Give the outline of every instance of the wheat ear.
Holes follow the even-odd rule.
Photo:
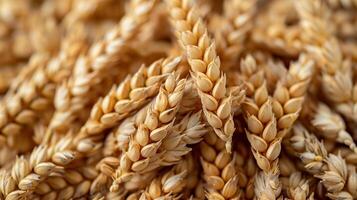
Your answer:
[[[180,57],[169,59],[156,61],[148,67],[142,66],[133,76],[129,76],[117,87],[113,87],[109,93],[104,98],[99,100],[93,107],[89,118],[74,141],[78,151],[84,153],[93,151],[95,149],[98,138],[104,130],[119,124],[121,120],[138,110],[154,96],[159,92],[160,83],[166,79],[164,78],[171,77],[169,81],[173,81],[170,73],[174,71],[180,62]],[[172,83],[168,83],[170,87]]]
[[[273,111],[277,120],[278,134],[284,136],[290,129],[295,121],[299,116],[307,89],[311,79],[312,78],[314,63],[310,60],[304,55],[300,55],[298,62],[291,64],[285,80],[278,83],[273,96]]]
[[[243,109],[248,127],[246,131],[247,136],[252,148],[254,156],[256,159],[259,167],[266,172],[272,169],[273,162],[276,162],[281,150],[281,136],[278,136],[277,121],[274,115],[272,100],[269,95],[267,89],[265,82],[253,78],[260,76],[260,71],[253,73],[256,67],[256,64],[252,57],[248,57],[242,62],[241,69],[246,75],[248,80],[247,82],[248,92],[252,92],[250,98],[245,100],[243,103]],[[256,83],[262,84],[260,86]]]
[[[248,80],[246,84],[248,88],[248,98],[243,102],[242,106],[247,124],[246,134],[254,156],[260,169],[264,171],[258,174],[255,179],[255,193],[259,199],[270,198],[277,198],[280,196],[281,188],[281,184],[279,180],[278,158],[281,151],[281,143],[283,135],[279,135],[278,132],[277,121],[273,111],[273,102],[271,97],[269,96],[266,84],[261,71],[257,69],[255,61],[252,57],[248,56],[245,60],[242,61],[241,70],[246,80]],[[259,76],[263,79],[254,79]],[[263,192],[267,189],[267,193]]]
[[[170,9],[172,19],[179,42],[185,50],[192,71],[192,75],[196,85],[201,100],[204,113],[208,122],[214,129],[216,133],[222,140],[226,141],[227,148],[230,152],[232,137],[235,129],[234,126],[232,114],[232,95],[228,94],[226,86],[226,76],[221,70],[220,58],[217,56],[214,42],[209,38],[207,29],[202,20],[198,14],[197,8],[194,7],[192,0],[174,0],[172,1],[167,1]]]
[[[25,70],[12,86],[4,104],[3,110],[0,111],[3,118],[0,120],[1,133],[6,135],[10,135],[9,145],[12,146],[18,141],[14,135],[20,132],[28,132],[33,133],[34,127],[35,121],[40,118],[46,118],[46,114],[52,115],[53,108],[52,110],[53,104],[52,104],[56,86],[59,82],[66,79],[70,74],[72,68],[72,64],[76,58],[84,49],[86,44],[81,35],[74,35],[72,34],[66,37],[61,50],[56,56],[49,60],[47,56],[42,56],[34,55],[29,64],[31,69]],[[28,136],[28,134],[20,134],[23,136]],[[32,77],[28,76],[32,73]]]
[[[121,158],[121,164],[117,170],[115,176],[115,180],[111,188],[111,191],[116,191],[119,183],[126,182],[134,174],[149,171],[155,167],[150,165],[156,158],[157,151],[161,145],[163,139],[167,137],[169,130],[173,125],[175,116],[178,110],[180,102],[181,101],[185,85],[185,79],[180,80],[172,73],[166,80],[155,100],[150,106],[143,124],[140,125],[134,135],[131,136],[128,149],[123,154]]]

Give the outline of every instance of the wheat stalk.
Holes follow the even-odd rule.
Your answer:
[[[216,54],[215,43],[208,37],[207,29],[199,15],[191,0],[186,0],[182,1],[178,0],[173,1],[167,1],[171,12],[171,16],[180,45],[185,49],[192,72],[191,74],[194,79],[202,104],[202,108],[208,122],[214,129],[217,135],[226,142],[227,148],[230,152],[232,137],[235,129],[234,126],[231,107],[233,96],[227,92],[226,83],[226,78],[225,74],[221,72],[220,65],[220,59]]]

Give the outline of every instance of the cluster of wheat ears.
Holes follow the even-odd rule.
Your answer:
[[[170,200],[187,199],[232,200],[245,199],[268,200],[281,199],[302,200],[324,199],[357,200],[357,0],[349,0],[0,0],[0,200],[35,199],[52,200],[87,199]]]

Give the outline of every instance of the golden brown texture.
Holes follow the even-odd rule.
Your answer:
[[[357,199],[357,111],[357,56],[356,0],[248,0],[9,0],[0,0],[0,200],[40,199],[61,200],[79,199],[158,200],[232,200],[245,199],[268,200]]]

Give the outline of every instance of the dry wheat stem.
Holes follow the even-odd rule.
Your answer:
[[[217,135],[226,142],[227,148],[230,152],[232,137],[235,129],[234,126],[232,114],[232,95],[227,92],[226,83],[226,75],[221,71],[220,60],[216,53],[215,44],[208,35],[206,26],[204,24],[192,0],[174,0],[172,1],[167,1],[175,30],[180,44],[185,50],[192,72],[191,74],[194,79],[202,104],[202,108],[208,122],[214,129]]]

